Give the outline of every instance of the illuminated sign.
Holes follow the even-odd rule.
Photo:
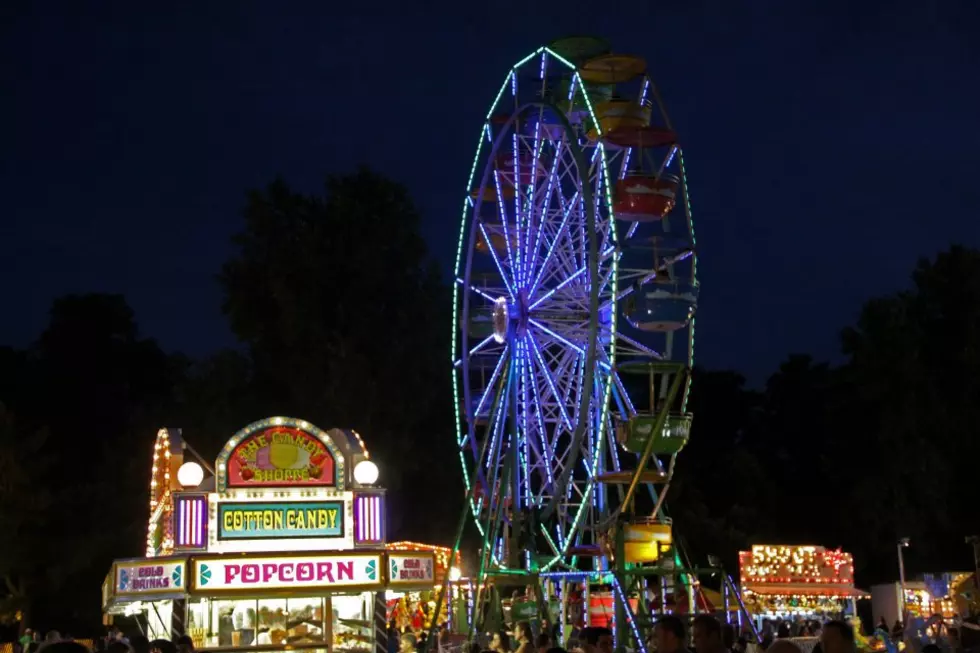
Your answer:
[[[341,492],[331,489],[290,488],[286,489],[258,488],[250,492],[234,491],[229,495],[209,494],[209,511],[207,553],[212,554],[241,553],[269,554],[307,552],[332,552],[352,550],[355,546],[354,492]]]
[[[340,501],[324,502],[287,502],[265,503],[251,502],[218,504],[218,538],[223,540],[232,539],[263,539],[325,537],[344,537],[344,503]]]
[[[176,549],[205,549],[207,545],[208,525],[208,498],[206,494],[175,493],[173,497],[174,505],[174,544]]]
[[[388,553],[389,586],[418,585],[433,585],[435,581],[434,575],[435,557],[433,553],[414,553],[402,554]]]
[[[185,591],[185,577],[186,559],[176,560],[162,558],[158,560],[149,559],[137,561],[121,561],[116,563],[114,589],[114,594],[119,597],[127,596],[136,597],[154,594],[169,594]]]
[[[355,534],[355,541],[359,544],[376,544],[384,541],[384,505],[382,496],[378,494],[362,494],[356,497],[354,506]]]
[[[802,583],[829,586],[834,585],[853,586],[853,559],[850,553],[826,548],[819,546],[762,545],[753,545],[752,550],[739,552],[740,575],[743,583],[787,584]]]
[[[265,590],[359,588],[366,589],[382,587],[382,558],[380,554],[323,555],[311,554],[307,556],[208,558],[194,558],[193,563],[194,590],[202,593]]]
[[[229,487],[297,486],[335,486],[335,459],[323,441],[305,430],[290,426],[272,426],[249,435],[240,441],[231,452],[227,465],[227,482]]]

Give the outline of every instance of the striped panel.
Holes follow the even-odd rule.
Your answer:
[[[375,653],[387,653],[388,649],[387,618],[387,612],[386,595],[384,591],[374,593],[374,620],[375,642]]]
[[[175,515],[175,547],[182,549],[205,549],[207,541],[208,502],[205,495],[177,495],[175,502],[176,506]]]
[[[355,540],[356,544],[377,543],[384,542],[384,531],[383,526],[384,522],[383,501],[380,495],[372,494],[356,495],[354,512],[355,520]]]

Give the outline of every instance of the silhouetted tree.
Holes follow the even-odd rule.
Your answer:
[[[46,475],[50,464],[50,453],[46,447],[48,436],[44,431],[30,432],[16,423],[12,414],[0,402],[0,582],[0,621],[10,622],[19,611],[27,621],[30,617],[32,604],[45,582],[52,560],[56,560],[57,546],[45,534],[46,520],[51,504],[50,490],[36,480]]]
[[[920,260],[912,276],[912,288],[889,297],[874,299],[865,304],[856,325],[842,332],[843,349],[850,359],[843,371],[859,405],[849,429],[854,462],[855,504],[865,508],[860,519],[867,538],[878,543],[877,558],[886,557],[890,566],[896,538],[909,535],[915,544],[908,550],[911,561],[931,568],[960,558],[967,567],[969,558],[962,539],[980,518],[976,496],[980,447],[976,432],[980,413],[980,251],[955,246],[931,260]]]
[[[220,279],[225,292],[224,307],[236,335],[248,346],[253,366],[257,401],[252,418],[274,413],[299,415],[326,428],[336,426],[357,429],[377,459],[390,494],[394,531],[402,531],[399,515],[418,514],[417,523],[404,525],[408,532],[420,536],[426,531],[441,531],[439,513],[453,513],[461,504],[461,488],[450,431],[450,393],[444,361],[448,359],[449,299],[419,233],[419,216],[405,188],[364,168],[355,174],[328,178],[323,197],[298,195],[280,180],[248,197],[244,231],[234,239],[238,252],[224,266]],[[413,510],[397,510],[398,502],[414,497]],[[446,502],[447,491],[460,500]]]
[[[68,627],[79,623],[98,623],[99,605],[86,597],[100,585],[114,556],[139,554],[145,541],[149,472],[154,430],[171,411],[175,366],[153,341],[140,339],[131,309],[120,295],[83,295],[60,298],[52,304],[50,323],[30,351],[10,356],[18,365],[0,372],[0,388],[8,388],[11,409],[17,414],[17,434],[7,443],[19,478],[26,475],[27,490],[19,480],[8,488],[14,504],[28,506],[35,513],[39,531],[26,529],[16,568],[24,585],[16,590],[41,623]],[[42,441],[33,434],[43,429],[48,434]],[[15,373],[24,375],[20,380],[10,376]],[[13,513],[5,518],[22,519]],[[45,460],[41,468],[35,459]]]

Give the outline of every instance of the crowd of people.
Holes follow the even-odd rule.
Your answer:
[[[756,643],[755,637],[744,635],[731,625],[722,623],[712,615],[702,614],[690,621],[671,615],[662,616],[656,622],[644,647],[651,653],[857,653],[858,643],[852,626],[844,621],[812,622],[766,622],[760,634],[762,642]],[[435,648],[427,647],[425,632],[416,633],[411,628],[402,633],[391,627],[388,634],[389,653],[425,653],[433,648],[435,653],[562,653],[614,653],[613,633],[605,627],[588,627],[575,630],[563,642],[558,627],[544,623],[536,633],[528,621],[515,623],[512,630],[496,632],[466,646],[456,644],[448,628],[440,629]],[[28,629],[15,648],[15,653],[195,653],[192,639],[185,635],[172,641],[163,639],[150,640],[141,633],[127,638],[114,627],[106,637],[95,641],[91,647],[57,631],[48,632],[44,637]],[[916,653],[941,653],[941,648],[931,643],[917,648]],[[804,652],[794,639],[812,637],[817,640]],[[902,628],[897,624],[891,630],[900,634]]]
[[[57,631],[49,631],[42,638],[40,633],[27,628],[17,643],[14,653],[195,653],[192,639],[186,635],[178,637],[173,640],[161,639],[151,640],[141,633],[127,638],[118,628],[112,628],[105,637],[93,641],[91,647],[86,643],[77,640],[70,635],[63,635]]]
[[[790,636],[818,636],[819,640],[811,653],[857,653],[854,629],[844,621],[830,621],[824,624],[808,623],[793,629],[789,624],[773,624],[761,645],[750,645],[749,640],[728,624],[723,624],[713,616],[705,614],[694,618],[689,629],[685,620],[673,615],[662,616],[656,623],[646,644],[647,651],[658,653],[778,653],[804,653],[797,644],[790,640]],[[536,635],[528,622],[517,622],[510,632],[499,630],[481,642],[471,643],[465,653],[613,653],[613,634],[607,627],[588,627],[575,631],[566,641],[561,641],[557,629],[545,624]],[[389,653],[426,653],[425,633],[417,634],[410,629],[404,632],[389,631]],[[460,648],[453,646],[450,632],[445,628],[440,631],[437,649],[439,653],[454,653]]]

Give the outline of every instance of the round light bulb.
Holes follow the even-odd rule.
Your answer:
[[[177,476],[179,482],[182,487],[191,488],[199,486],[204,478],[204,470],[197,462],[186,462],[179,468]]]
[[[377,466],[373,461],[365,459],[357,463],[354,468],[353,473],[355,482],[361,485],[372,485],[377,482],[379,475],[379,471]]]
[[[457,581],[461,579],[462,575],[461,570],[456,567],[451,567],[449,571],[449,581]]]

